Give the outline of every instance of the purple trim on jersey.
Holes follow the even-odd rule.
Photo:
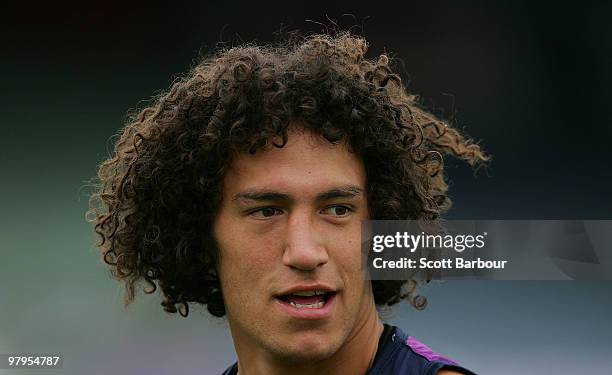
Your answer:
[[[443,356],[436,353],[426,345],[411,336],[409,336],[405,343],[416,353],[424,357],[430,361],[440,361],[445,362],[452,365],[458,365],[458,363],[449,358]]]

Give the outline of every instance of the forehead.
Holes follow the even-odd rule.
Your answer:
[[[249,154],[240,154],[234,158],[224,179],[224,187],[225,193],[234,194],[242,190],[254,188],[264,188],[296,193],[309,194],[343,185],[355,185],[364,188],[366,183],[366,175],[363,163],[357,155],[349,151],[346,145],[342,143],[335,145],[330,143],[322,137],[314,134],[306,130],[289,132],[287,143],[281,148],[271,146],[259,151],[253,155]]]

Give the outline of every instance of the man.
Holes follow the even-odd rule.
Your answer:
[[[282,47],[237,47],[204,60],[166,93],[127,124],[116,145],[114,157],[99,166],[100,191],[92,196],[91,211],[105,261],[127,288],[127,302],[133,301],[136,285],[142,280],[149,284],[147,294],[161,288],[165,310],[187,316],[189,301],[206,305],[211,315],[227,317],[239,361],[223,374],[471,374],[453,362],[438,355],[399,329],[381,323],[375,306],[392,305],[405,298],[418,309],[425,305],[414,287],[418,281],[368,281],[364,275],[360,238],[361,222],[366,219],[409,219],[436,220],[450,205],[443,176],[442,153],[452,154],[473,164],[487,159],[479,147],[418,106],[414,96],[408,95],[384,54],[376,62],[365,59],[367,45],[364,40],[343,33],[335,37],[316,36]]]

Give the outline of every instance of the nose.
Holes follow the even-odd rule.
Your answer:
[[[329,258],[327,250],[323,242],[323,237],[317,229],[312,216],[305,212],[298,212],[294,211],[289,217],[286,235],[286,243],[283,255],[283,264],[294,269],[302,271],[313,271],[317,268],[327,263]]]

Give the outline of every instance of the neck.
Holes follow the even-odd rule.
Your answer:
[[[299,364],[289,364],[281,362],[263,353],[256,355],[241,355],[241,350],[237,346],[238,362],[238,375],[251,375],[268,374],[273,375],[290,374],[294,375],[331,374],[364,375],[372,365],[378,346],[378,342],[384,328],[372,303],[369,312],[364,320],[359,322],[339,350],[330,357],[313,363]]]

